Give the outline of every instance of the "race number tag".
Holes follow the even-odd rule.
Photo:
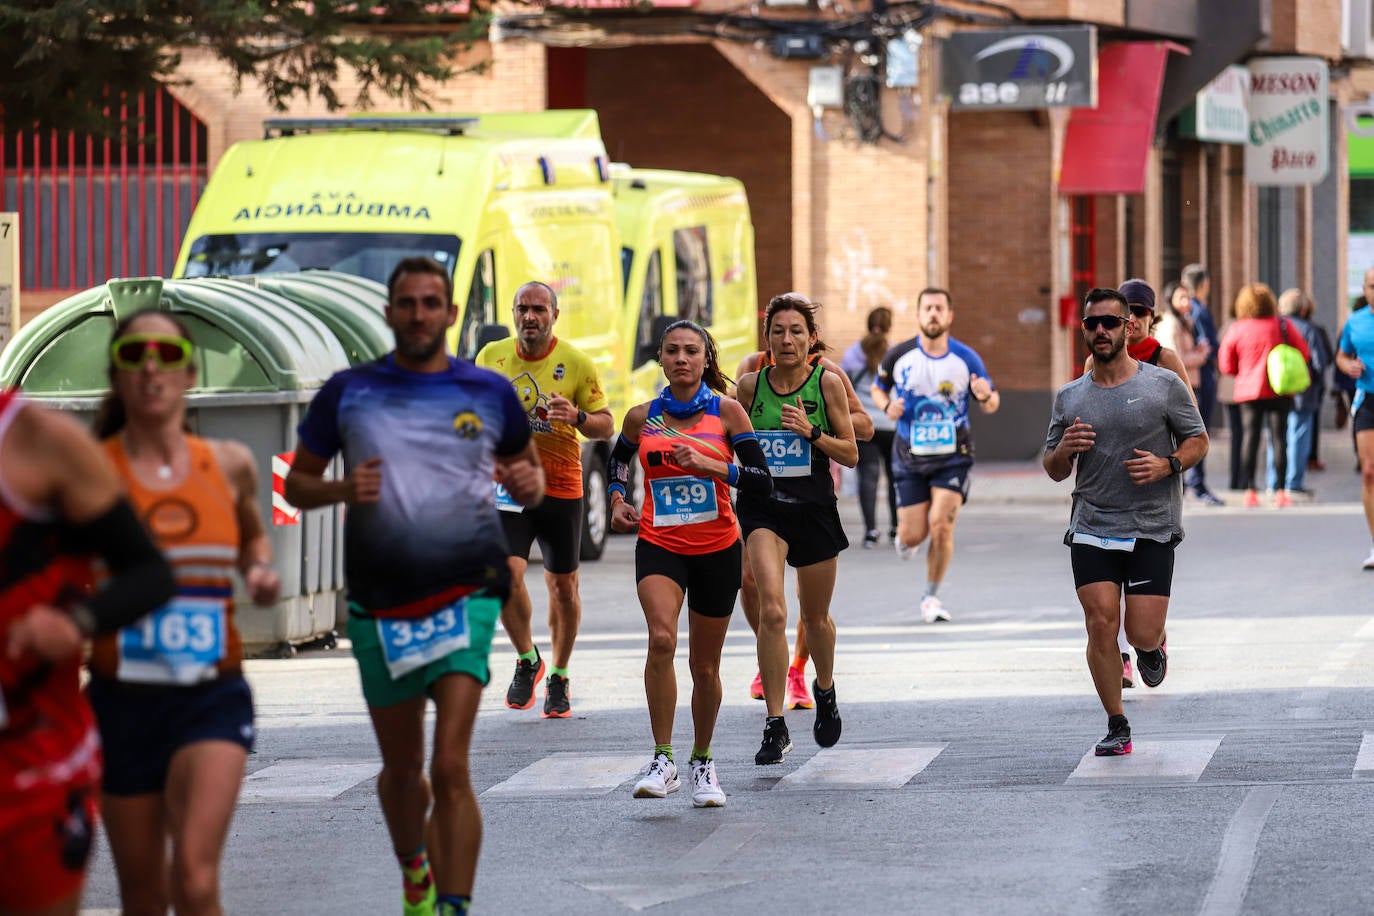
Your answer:
[[[385,660],[393,681],[409,673],[451,653],[469,647],[470,641],[465,598],[454,604],[443,608],[426,617],[411,619],[378,618],[377,623]]]
[[[811,444],[794,432],[787,430],[761,430],[755,432],[769,471],[774,478],[789,477],[805,477],[811,473]]]
[[[118,636],[119,660],[116,676],[120,681],[159,684],[193,684],[213,677],[215,665],[225,657],[227,636],[224,599],[176,595],[167,605],[150,613],[135,624],[121,629]]]
[[[1135,549],[1136,538],[1118,538],[1096,535],[1085,532],[1075,532],[1072,539],[1072,543],[1096,547],[1100,549],[1131,552]]]
[[[501,483],[495,483],[495,501],[498,511],[519,513],[523,511],[524,507],[515,501],[508,490]]]
[[[950,454],[955,452],[957,445],[956,428],[953,420],[945,417],[919,418],[912,421],[909,446],[910,454],[924,456]]]
[[[712,481],[692,476],[682,476],[653,480],[650,488],[653,501],[653,527],[677,526],[715,520],[718,516],[716,489]]]

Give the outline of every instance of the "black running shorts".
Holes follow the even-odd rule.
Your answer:
[[[789,503],[773,499],[763,500],[746,498],[739,501],[737,515],[746,543],[754,531],[762,529],[771,531],[788,545],[786,563],[795,569],[832,559],[849,546],[838,512],[837,503]]]
[[[1353,431],[1357,433],[1374,429],[1374,395],[1366,393],[1365,397],[1353,418]]]
[[[544,569],[549,573],[564,574],[576,571],[579,565],[580,545],[584,519],[583,498],[565,498],[545,497],[537,507],[525,507],[521,512],[499,512],[511,556],[528,560],[532,544],[537,540],[540,546]]]
[[[696,555],[679,554],[641,539],[637,541],[635,559],[637,582],[654,575],[664,576],[674,581],[686,594],[688,609],[706,617],[727,619],[732,614],[741,585],[743,552],[742,543],[738,540],[728,547],[718,551]]]
[[[1137,538],[1133,551],[1109,550],[1083,544],[1070,544],[1072,565],[1076,589],[1094,583],[1107,581],[1122,586],[1126,595],[1149,595],[1169,597],[1174,565],[1174,544]]]

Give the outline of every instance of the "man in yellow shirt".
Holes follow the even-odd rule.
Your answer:
[[[578,588],[578,566],[584,514],[581,454],[578,432],[590,439],[608,439],[614,434],[614,421],[591,358],[567,343],[558,340],[552,330],[558,315],[557,295],[549,285],[533,280],[518,288],[512,311],[517,336],[487,344],[476,357],[477,365],[510,377],[526,412],[546,477],[546,495],[539,507],[522,508],[498,490],[498,503],[508,544],[513,579],[510,597],[502,609],[501,622],[519,655],[506,698],[507,707],[526,710],[533,705],[535,683],[543,677],[546,665],[534,644],[531,628],[532,602],[524,580],[531,544],[539,540],[549,598],[549,624],[553,663],[547,680],[543,718],[570,717],[568,667],[580,620],[581,606]]]

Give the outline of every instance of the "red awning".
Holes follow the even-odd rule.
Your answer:
[[[1114,43],[1101,46],[1098,55],[1098,105],[1095,109],[1081,108],[1073,109],[1067,128],[1058,187],[1060,194],[1141,194],[1144,190],[1148,152],[1152,143],[1160,94],[1168,52],[1186,50],[1167,41]]]

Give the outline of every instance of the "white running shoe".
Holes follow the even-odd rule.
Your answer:
[[[1369,556],[1364,561],[1362,565],[1362,570],[1374,570],[1374,549],[1371,549]]]
[[[691,778],[693,787],[692,802],[694,807],[724,807],[726,803],[726,796],[718,782],[713,759],[691,759]]]
[[[902,541],[899,536],[894,536],[893,543],[896,554],[901,561],[908,561],[915,557],[919,551],[919,544],[908,547]]]
[[[675,763],[664,754],[660,753],[641,771],[641,777],[635,785],[633,794],[635,798],[664,798],[668,794],[679,790],[681,783]]]
[[[937,597],[928,594],[921,600],[920,609],[922,618],[925,623],[933,623],[939,621],[950,621],[951,617]]]

